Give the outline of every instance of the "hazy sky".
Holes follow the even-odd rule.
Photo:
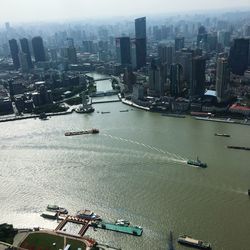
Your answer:
[[[11,21],[9,22],[24,21],[39,21],[44,20],[44,21],[68,19],[100,18],[103,17],[128,16],[153,14],[175,12],[183,12],[195,10],[223,9],[224,8],[228,9],[236,7],[238,8],[243,7],[250,7],[250,0],[0,0],[0,22]]]

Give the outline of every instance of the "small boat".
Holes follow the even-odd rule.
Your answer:
[[[68,213],[67,209],[66,209],[62,207],[60,207],[56,205],[47,205],[47,206],[46,210],[49,211],[53,212],[57,212],[61,214],[68,214]]]
[[[220,133],[216,133],[213,135],[217,136],[226,137],[230,137],[230,135],[228,134]]]
[[[111,112],[108,111],[102,111],[101,114],[107,114]]]
[[[177,241],[178,241],[178,243],[194,247],[201,249],[211,249],[211,244],[207,242],[205,242],[201,240],[197,240],[192,238],[192,237],[185,235],[180,235]]]
[[[115,221],[116,226],[117,225],[124,226],[129,226],[130,224],[130,222],[126,220],[122,219],[119,219]]]
[[[76,217],[83,219],[92,220],[101,220],[101,217],[90,210],[85,209],[83,210],[78,211]]]
[[[89,130],[78,131],[72,132],[65,132],[65,136],[73,136],[77,135],[90,134],[98,134],[99,132],[99,130],[94,128],[93,128]]]
[[[125,110],[121,110],[118,112],[128,112],[130,110],[127,109]]]
[[[195,160],[189,160],[188,159],[187,164],[197,166],[202,168],[206,168],[207,166],[207,164],[200,161],[198,157],[197,158],[196,162]]]
[[[95,111],[95,110],[92,106],[88,106],[86,107],[81,107],[76,109],[75,112],[78,113],[91,113]]]
[[[248,189],[248,194],[250,197],[250,189]]]
[[[44,218],[56,220],[58,216],[58,213],[54,211],[46,211],[44,212],[40,215]]]

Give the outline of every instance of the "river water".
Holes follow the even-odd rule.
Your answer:
[[[249,250],[250,219],[249,221],[250,201],[246,191],[250,186],[250,151],[229,150],[225,146],[230,145],[250,146],[250,127],[248,126],[198,121],[190,117],[183,119],[164,117],[157,113],[152,113],[135,109],[120,103],[109,103],[95,105],[96,112],[89,114],[75,114],[53,117],[46,121],[34,119],[3,123],[0,124],[0,222],[12,223],[18,227],[38,226],[55,229],[56,224],[39,216],[48,204],[58,204],[68,209],[72,214],[83,208],[91,209],[108,221],[113,221],[118,218],[126,219],[137,225],[141,225],[144,230],[142,238],[101,230],[94,232],[91,228],[86,233],[101,242],[125,249],[168,249],[169,230],[173,230],[174,240],[174,249],[187,249],[175,243],[179,234],[186,233],[196,238],[206,240],[212,243],[213,249],[236,250]],[[76,131],[93,127],[99,129],[101,134],[69,137],[64,136],[64,131]],[[185,160],[197,157],[209,164],[207,169],[196,168],[185,164]],[[108,90],[108,81],[98,83],[98,90]],[[214,132],[229,133],[231,138],[215,137]],[[109,111],[109,114],[101,114],[101,111]],[[126,109],[130,110],[127,112],[119,112]]]

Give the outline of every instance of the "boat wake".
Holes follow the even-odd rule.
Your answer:
[[[143,147],[150,150],[158,153],[166,156],[164,158],[168,161],[170,161],[178,163],[186,164],[188,159],[182,157],[182,156],[166,151],[163,150],[159,148],[133,140],[129,139],[127,139],[115,136],[108,134],[102,134],[102,135],[110,138],[116,140],[124,142],[129,143]]]

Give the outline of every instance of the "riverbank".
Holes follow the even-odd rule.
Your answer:
[[[141,106],[137,104],[135,104],[135,103],[124,98],[121,98],[122,103],[127,105],[141,109],[146,111],[150,111],[150,108],[148,107]]]
[[[40,115],[24,115],[22,116],[17,116],[6,118],[0,119],[0,123],[3,122],[15,121],[29,119],[35,119],[40,117]],[[72,109],[71,111],[67,111],[55,113],[47,113],[45,114],[49,117],[54,116],[65,115],[70,114],[74,111]]]

